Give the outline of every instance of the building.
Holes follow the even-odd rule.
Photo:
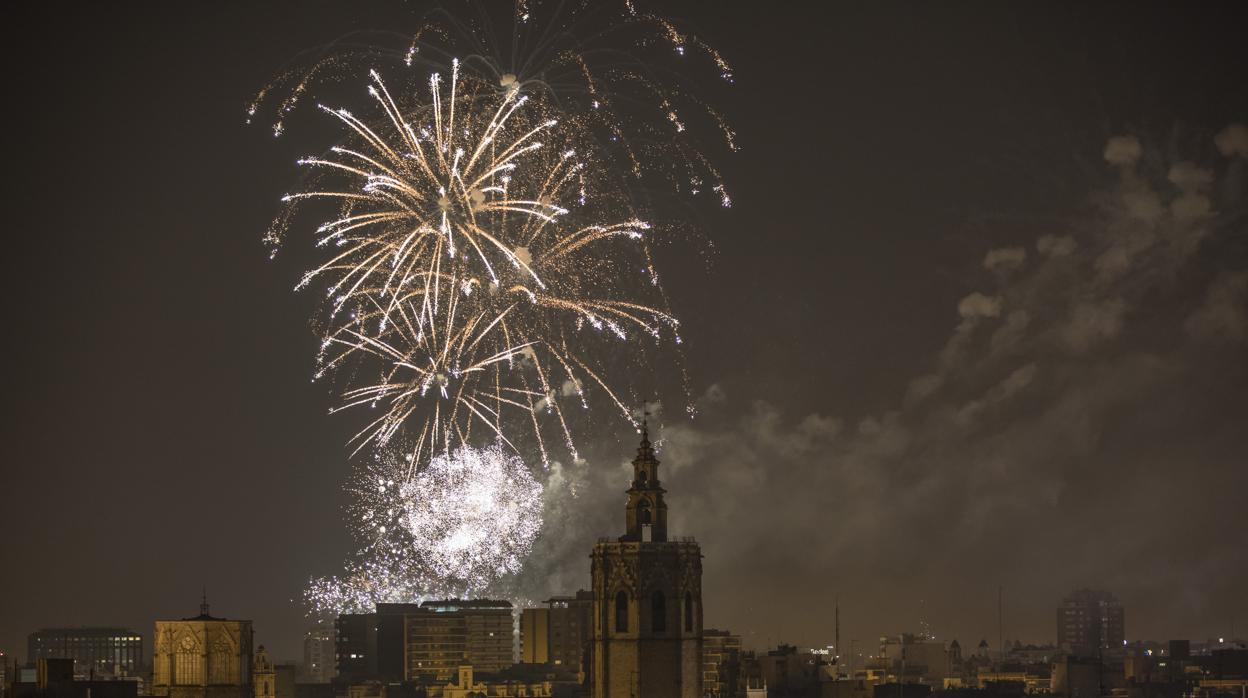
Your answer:
[[[179,620],[158,620],[155,624],[152,685],[152,695],[173,698],[252,698],[252,623],[247,620],[232,620],[210,616],[207,601],[201,604],[199,616]]]
[[[474,672],[474,667],[469,664],[457,668],[456,674],[447,683],[426,688],[428,698],[478,698],[488,696],[494,698],[549,698],[555,694],[555,684],[551,677],[524,678],[493,674],[481,675]]]
[[[376,614],[342,614],[335,619],[334,632],[335,675],[345,683],[355,683],[373,679],[377,674],[377,637]]]
[[[592,636],[593,592],[581,590],[572,596],[554,597],[546,601],[549,611],[549,645],[550,663],[572,672],[579,672],[587,670],[589,646]]]
[[[521,613],[520,626],[521,662],[528,664],[544,664],[550,662],[549,631],[550,608],[524,608]]]
[[[1125,638],[1125,620],[1123,607],[1110,592],[1085,589],[1074,591],[1065,598],[1057,610],[1057,643],[1064,649],[1076,655],[1099,655],[1101,650],[1112,647],[1117,648],[1123,645]]]
[[[254,693],[254,698],[276,698],[276,678],[274,666],[262,644],[257,651],[253,663],[252,682]]]
[[[658,473],[659,465],[643,421],[642,437],[633,465],[634,474],[625,509],[625,534],[616,540],[602,539],[593,548],[591,568],[593,589],[592,695],[596,698],[702,698],[702,666],[701,551],[694,539],[670,540],[667,528],[667,510]]]
[[[513,609],[510,602],[480,599],[428,601],[404,615],[405,634],[406,680],[414,681],[425,677],[445,682],[459,676],[459,667],[470,664],[476,671],[497,672],[513,664]]]
[[[82,679],[96,677],[126,677],[139,675],[143,660],[143,640],[140,634],[132,630],[119,628],[85,628],[55,628],[38,630],[28,636],[28,661],[36,662],[40,659],[64,658],[73,660],[73,670],[75,677]]]
[[[950,648],[946,648],[943,642],[936,641],[924,634],[904,633],[900,635],[880,637],[879,656],[888,660],[885,668],[895,676],[901,677],[902,681],[915,681],[935,685],[942,685],[945,678],[952,676],[953,665]],[[960,656],[960,646],[952,650]]]
[[[707,698],[735,698],[739,693],[739,679],[741,671],[741,637],[731,634],[728,630],[704,629],[702,634],[703,678],[703,695]]]
[[[6,689],[6,696],[13,698],[137,698],[139,682],[135,680],[76,680],[74,659],[68,658],[38,658],[31,676],[24,672],[18,672],[13,681]]]
[[[376,643],[376,679],[390,684],[404,680],[406,668],[405,632],[406,616],[421,613],[421,605],[413,603],[379,603],[375,605]]]
[[[520,620],[521,658],[522,663],[549,663],[568,673],[584,672],[592,631],[591,625],[593,597],[590,591],[578,591],[575,596],[558,596],[547,599],[545,608],[523,609]]]
[[[319,625],[308,630],[303,640],[303,681],[310,683],[328,683],[336,674],[336,663],[334,655],[334,632],[332,626]]]

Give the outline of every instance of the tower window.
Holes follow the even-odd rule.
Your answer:
[[[615,632],[628,632],[628,596],[622,589],[615,595]]]
[[[666,607],[665,598],[662,592],[656,590],[651,597],[651,627],[653,632],[658,633],[666,632]]]
[[[694,618],[693,599],[690,592],[686,592],[685,596],[684,611],[684,628],[686,632],[693,632]]]
[[[643,499],[639,505],[639,513],[638,511],[639,522],[644,525],[648,525],[652,523],[651,507],[648,501]]]

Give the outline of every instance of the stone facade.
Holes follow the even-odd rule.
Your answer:
[[[205,602],[198,617],[179,620],[155,621],[152,687],[152,695],[171,698],[252,698],[252,627],[250,621],[221,619],[210,616]]]
[[[702,698],[702,660],[701,551],[693,539],[669,540],[667,532],[667,509],[658,475],[658,463],[643,423],[643,436],[634,465],[634,478],[628,494],[625,516],[626,533],[617,540],[601,540],[594,548],[591,567],[593,590],[593,640],[591,678],[594,698]]]

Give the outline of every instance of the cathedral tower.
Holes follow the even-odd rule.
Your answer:
[[[658,474],[659,464],[649,439],[647,425],[643,419],[642,437],[633,466],[634,473],[625,508],[625,533],[616,540],[600,539],[592,554],[593,612],[593,642],[591,676],[594,698],[702,698],[701,657],[702,628],[700,547],[692,538],[668,539],[667,508]]]

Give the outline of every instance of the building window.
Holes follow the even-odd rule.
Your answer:
[[[628,632],[628,599],[625,592],[622,590],[616,593],[615,602],[615,632]]]
[[[648,501],[643,499],[639,505],[639,520],[641,524],[648,525],[652,523],[652,517],[650,505]]]
[[[694,628],[694,617],[693,600],[691,592],[686,592],[685,596],[684,611],[684,628],[686,632],[693,632]]]
[[[175,683],[179,685],[199,685],[204,683],[202,660],[201,655],[195,650],[182,649],[176,653]]]
[[[666,609],[665,598],[662,592],[655,590],[651,597],[651,623],[652,631],[656,633],[663,633],[666,629]]]

